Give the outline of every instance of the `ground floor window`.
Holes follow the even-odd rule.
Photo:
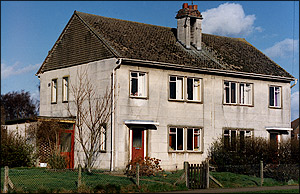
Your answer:
[[[247,129],[225,129],[223,135],[224,142],[224,146],[228,149],[232,151],[236,151],[239,145],[240,150],[241,149],[245,149],[245,141],[247,138],[251,138],[253,133],[253,130]]]
[[[169,151],[202,151],[201,148],[202,139],[201,134],[201,128],[183,127],[170,127],[169,130]]]

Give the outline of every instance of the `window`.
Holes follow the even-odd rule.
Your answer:
[[[189,100],[198,101],[202,100],[200,98],[201,85],[200,84],[200,79],[196,78],[187,78],[187,99]]]
[[[171,76],[170,77],[169,83],[170,93],[170,99],[183,100],[183,77]]]
[[[63,77],[62,84],[63,87],[62,88],[63,99],[61,100],[64,102],[68,102],[69,96],[69,78],[67,77]]]
[[[147,80],[146,78],[147,74],[142,72],[130,72],[130,96],[137,97],[147,97]]]
[[[230,103],[234,104],[237,103],[237,84],[238,83],[234,82],[225,81],[224,84],[224,91],[225,89],[224,95],[225,103]]]
[[[179,127],[181,128],[172,127],[170,128],[169,129],[169,151],[201,151],[201,142],[202,144],[201,137],[201,129],[199,128]]]
[[[224,146],[231,151],[235,151],[237,150],[237,146],[238,144],[240,145],[240,149],[244,149],[245,147],[245,139],[250,138],[251,138],[252,134],[252,132],[251,130],[233,129],[227,129],[225,130],[223,135],[224,139]]]
[[[196,151],[200,151],[200,137],[201,137],[200,133],[200,129],[198,128],[188,128],[187,131],[187,150]]]
[[[57,101],[57,79],[53,79],[51,82],[51,103],[56,103]]]
[[[275,86],[270,86],[269,89],[269,106],[272,107],[276,107],[280,108],[281,106],[281,87]]]
[[[245,105],[252,105],[252,84],[246,83],[240,83],[240,94],[239,98],[240,100],[240,104]]]
[[[106,149],[106,126],[104,125],[105,126],[101,126],[100,133],[100,140],[101,138],[100,145],[100,151],[105,151]]]
[[[169,149],[171,150],[178,151],[182,151],[183,149],[183,138],[184,140],[183,132],[183,128],[170,128],[169,135]]]
[[[224,81],[224,104],[230,104],[249,105],[253,105],[252,97],[253,89],[253,84],[247,83],[241,83],[228,81]]]

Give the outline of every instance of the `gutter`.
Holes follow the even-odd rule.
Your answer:
[[[220,74],[225,75],[223,74],[234,76],[239,76],[253,78],[267,79],[281,81],[294,81],[295,79],[296,78],[276,76],[268,75],[253,73],[239,72],[235,71],[218,69],[206,68],[188,67],[183,65],[173,64],[161,62],[153,61],[141,60],[135,59],[123,58],[123,62],[128,62],[141,64],[155,66],[171,68],[176,68],[182,70],[194,70],[205,73],[209,73]]]
[[[114,169],[114,157],[113,159],[114,153],[114,130],[115,114],[115,110],[114,112],[115,106],[115,98],[114,100],[115,93],[114,88],[115,90],[115,81],[116,71],[120,66],[122,62],[122,58],[119,58],[116,63],[117,65],[113,70],[113,72],[111,74],[111,92],[112,90],[111,97],[111,131],[111,148],[110,155],[111,153],[110,162],[110,171],[113,171]]]
[[[292,88],[297,84],[298,79],[293,80],[296,82],[291,86],[289,87]]]

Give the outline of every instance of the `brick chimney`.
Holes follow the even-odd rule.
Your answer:
[[[184,3],[182,7],[178,12],[175,18],[177,19],[177,38],[186,48],[190,48],[192,44],[194,46],[198,49],[196,50],[201,50],[201,40],[202,34],[201,36],[202,31],[201,27],[202,19],[203,19],[201,14],[198,10],[198,6],[196,5],[188,5],[188,3]]]

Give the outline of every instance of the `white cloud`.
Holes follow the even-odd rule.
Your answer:
[[[271,58],[274,58],[278,57],[283,58],[291,57],[293,53],[293,51],[298,52],[299,44],[299,40],[288,39],[288,38],[284,40],[276,43],[271,47],[264,50],[265,54]],[[294,45],[294,49],[293,47]]]
[[[232,3],[226,3],[218,6],[217,8],[209,9],[202,13],[203,19],[203,26],[202,28],[204,33],[216,34],[220,35],[233,36],[245,36],[249,34],[255,30],[259,32],[263,30],[261,27],[254,27],[253,25],[256,18],[255,15],[245,15],[243,8],[240,4]]]
[[[298,118],[299,116],[299,91],[295,91],[297,92],[292,93],[291,98],[291,117],[292,121]]]
[[[33,71],[37,71],[41,64],[30,65],[23,67],[21,66],[19,62],[14,63],[16,64],[10,65],[10,66],[3,63],[1,63],[1,79],[3,79],[7,78],[11,76],[18,75],[26,73]]]

